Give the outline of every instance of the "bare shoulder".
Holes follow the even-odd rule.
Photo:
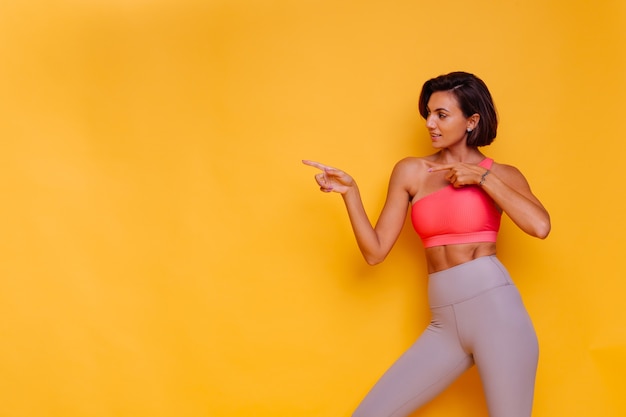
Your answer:
[[[511,185],[527,185],[527,180],[519,169],[513,165],[505,164],[494,162],[492,166],[492,172],[496,175],[503,181]]]
[[[392,174],[392,178],[404,182],[408,182],[412,184],[416,184],[424,177],[430,167],[427,162],[429,157],[405,157],[395,164]]]
[[[426,174],[430,165],[427,165],[428,157],[406,157],[397,162],[393,170],[391,178],[391,187],[394,188],[401,189],[405,192],[412,198],[422,186],[427,177]]]
[[[424,157],[406,157],[397,162],[393,170],[402,173],[411,173],[415,174],[418,173],[423,172],[429,168],[427,161],[432,161],[434,160],[433,156],[426,156]]]

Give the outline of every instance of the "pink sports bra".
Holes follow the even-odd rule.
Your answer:
[[[427,248],[436,246],[480,242],[495,242],[500,226],[501,214],[494,202],[479,186],[468,186],[457,189],[450,185],[417,200],[413,205],[411,211],[411,218],[413,226]],[[478,165],[488,169],[493,165],[493,159],[486,158]]]

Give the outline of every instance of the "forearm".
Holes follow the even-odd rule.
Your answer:
[[[549,234],[551,226],[549,214],[537,199],[528,197],[505,183],[497,176],[493,174],[489,174],[482,185],[482,187],[492,198],[496,203],[512,220],[522,230],[532,236],[538,237],[543,239]]]
[[[383,261],[387,254],[388,250],[387,251],[382,248],[378,234],[370,221],[364,208],[358,187],[355,185],[342,195],[348,213],[351,224],[358,246],[363,256],[368,264],[373,265],[377,264]]]

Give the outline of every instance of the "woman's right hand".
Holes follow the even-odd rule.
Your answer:
[[[317,168],[323,172],[315,174],[315,179],[319,186],[321,191],[326,192],[336,192],[342,194],[344,194],[354,187],[355,183],[352,177],[346,173],[338,169],[314,161],[306,160],[301,161],[306,165]]]

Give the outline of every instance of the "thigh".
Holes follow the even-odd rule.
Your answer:
[[[473,354],[484,388],[488,406],[491,417],[527,417],[531,416],[538,356],[538,343],[532,323],[515,286],[510,285],[494,289],[472,301],[464,308],[463,317],[471,317],[472,323],[467,330],[471,332]]]
[[[456,333],[456,326],[445,319],[443,324],[439,320],[439,316],[453,313],[449,307],[444,307],[451,311],[434,313],[433,322],[413,345],[400,357],[375,385],[362,402],[354,413],[352,417],[405,417],[429,401],[442,391],[473,364],[471,356],[464,351],[460,345]]]

